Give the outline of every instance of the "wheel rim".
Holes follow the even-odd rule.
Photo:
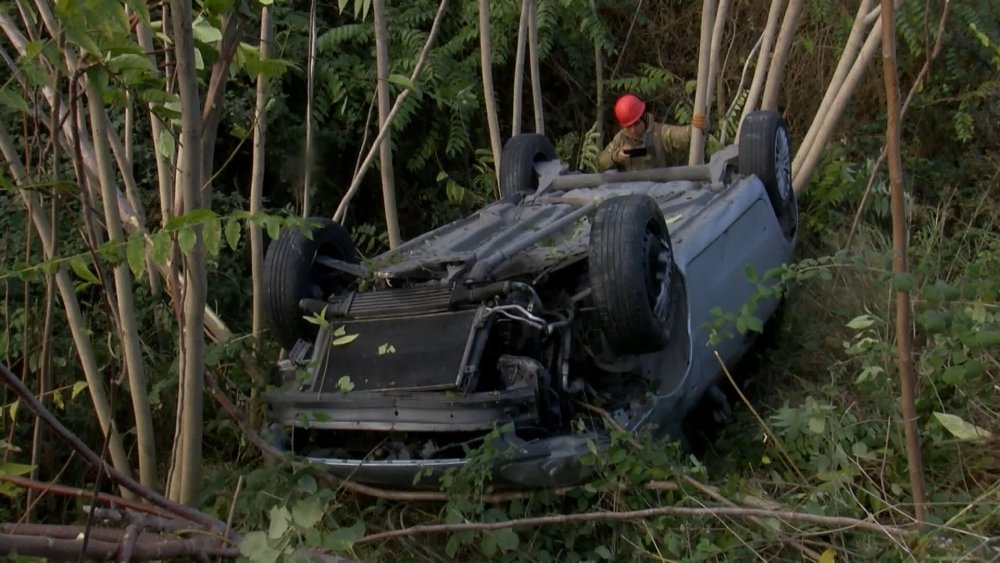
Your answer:
[[[654,317],[660,320],[665,320],[667,315],[669,291],[669,273],[670,249],[665,239],[657,232],[647,229],[644,239],[644,246],[647,269],[647,297],[652,308]]]
[[[782,200],[787,201],[791,196],[792,189],[791,174],[791,161],[790,148],[787,133],[783,127],[779,127],[776,132],[774,147],[774,160],[776,168],[777,187]]]

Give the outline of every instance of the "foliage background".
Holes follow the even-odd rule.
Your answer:
[[[493,507],[480,501],[489,484],[474,473],[455,477],[448,505],[398,505],[324,489],[308,471],[295,473],[263,463],[229,418],[215,411],[206,417],[207,482],[201,508],[224,517],[238,478],[245,478],[244,492],[235,502],[238,527],[258,531],[285,522],[268,540],[270,548],[316,544],[347,550],[362,532],[432,521],[499,520],[546,512],[634,508],[697,501],[698,491],[647,492],[633,486],[650,478],[687,475],[712,482],[728,495],[752,493],[812,512],[905,521],[908,488],[893,362],[891,283],[910,283],[914,289],[921,420],[933,521],[983,534],[995,533],[1000,425],[997,298],[1000,287],[997,196],[1000,156],[1000,4],[990,0],[953,0],[942,52],[904,121],[904,153],[913,279],[889,279],[888,192],[884,172],[873,169],[885,131],[884,94],[877,64],[868,72],[801,202],[800,262],[784,274],[794,285],[772,344],[736,372],[768,427],[764,429],[745,407],[699,460],[646,446],[639,455],[625,442],[604,464],[599,482],[566,496],[539,495]],[[595,14],[584,1],[538,0],[538,19],[546,130],[566,160],[585,163],[602,141],[596,133],[595,42],[606,59],[605,101],[626,90],[642,93],[656,113],[675,123],[689,123],[697,61],[699,5],[686,1],[597,0]],[[458,217],[492,198],[494,182],[480,79],[476,4],[464,1],[450,6],[426,70],[392,128],[397,187],[404,239]],[[686,522],[663,518],[641,523],[599,523],[492,534],[465,533],[360,546],[353,553],[373,560],[403,550],[417,559],[473,558],[550,560],[681,558],[690,560],[787,555],[792,540],[860,559],[901,549],[879,536],[858,532],[817,539],[794,529],[725,520]],[[359,0],[345,7],[320,4],[316,92],[316,214],[331,215],[374,135],[374,46],[370,14]],[[290,63],[273,90],[268,133],[266,207],[269,212],[295,211],[302,195],[307,2],[276,2],[278,56]],[[0,268],[4,305],[0,349],[5,364],[30,378],[40,369],[45,286],[23,270],[42,261],[37,243],[29,242],[24,210],[4,169],[0,194]],[[780,104],[795,140],[804,136],[850,29],[854,7],[834,0],[808,0],[789,61]],[[245,208],[249,190],[254,78],[238,56],[227,89],[215,160],[214,209],[221,214]],[[177,374],[170,306],[138,283],[136,296],[155,417],[164,429],[171,424]],[[49,340],[58,391],[48,397],[63,419],[91,445],[101,443],[89,405],[74,396],[80,379],[67,328],[59,318]],[[249,331],[249,260],[242,240],[234,251],[218,253],[209,271],[209,300],[237,332]],[[747,54],[763,29],[769,1],[734,1],[726,31],[720,101],[732,101]],[[934,44],[941,4],[905,2],[898,12],[900,77],[906,92]],[[519,1],[491,1],[494,77],[505,140],[509,133]],[[391,74],[409,75],[437,5],[430,0],[389,3]],[[208,367],[259,421],[262,407],[254,399],[264,381],[236,359],[250,344],[246,338],[209,350]],[[347,219],[361,253],[371,256],[387,247],[377,174],[370,171]],[[0,445],[7,463],[23,463],[32,425],[5,390]],[[70,189],[55,185],[63,255],[86,252],[78,239],[80,204]],[[156,220],[155,170],[147,123],[137,123],[136,169],[150,219]],[[0,113],[6,128],[29,150],[47,142],[30,136],[31,109],[3,94]],[[94,338],[111,331],[101,292],[82,270],[74,270]],[[916,546],[918,556],[972,552],[982,541],[970,535],[958,543]],[[993,434],[989,440],[963,438],[941,421],[950,414]],[[848,231],[871,174],[875,185],[860,228],[848,245]],[[111,378],[120,371],[120,352],[108,343],[98,347],[100,365]],[[38,478],[51,479],[61,472],[61,455],[47,449]],[[34,511],[43,520],[73,507],[47,496]],[[11,493],[3,519],[14,520],[25,511],[26,496]],[[94,478],[72,461],[62,478],[87,487]],[[245,41],[253,45],[259,9],[246,5]],[[113,386],[115,404],[124,409],[126,388]],[[789,458],[783,461],[765,430],[782,442]],[[258,359],[264,371],[277,352],[271,347]],[[197,7],[211,17],[223,7],[207,2]],[[604,111],[603,131],[614,131],[610,111]],[[164,432],[158,449],[168,452],[170,432]]]

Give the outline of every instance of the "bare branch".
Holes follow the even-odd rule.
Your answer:
[[[391,110],[374,141],[367,155],[355,175],[349,188],[340,203],[333,217],[335,221],[342,222],[348,205],[360,186],[364,176],[371,165],[377,152],[391,125],[393,119],[412,90],[406,88],[396,99]],[[422,49],[410,78],[410,83],[414,85],[424,65],[440,28],[441,20],[449,0],[441,0],[428,37]]]
[[[180,517],[203,526],[208,529],[220,533],[225,530],[225,523],[192,508],[176,503],[154,491],[145,487],[115,468],[110,466],[68,429],[47,409],[40,403],[34,395],[7,366],[0,363],[0,375],[2,379],[23,402],[23,406],[31,411],[50,427],[61,440],[81,455],[88,464],[95,468],[102,467],[113,480],[152,504]]]
[[[899,537],[910,537],[919,530],[887,525],[848,517],[827,516],[783,510],[773,510],[739,507],[706,507],[702,508],[667,506],[640,510],[616,512],[610,511],[555,515],[516,519],[504,522],[421,525],[367,535],[357,540],[355,546],[395,538],[425,534],[506,529],[518,527],[535,527],[548,525],[603,521],[633,521],[668,516],[699,517],[771,518],[793,522],[801,522],[836,528],[840,531],[856,529]]]

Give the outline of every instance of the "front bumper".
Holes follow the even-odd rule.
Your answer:
[[[592,465],[581,462],[591,451],[587,443],[592,441],[597,452],[605,450],[610,440],[605,436],[589,433],[584,435],[559,436],[529,441],[499,439],[493,443],[492,484],[500,488],[547,488],[574,485],[587,481],[592,474]],[[437,488],[443,475],[450,470],[457,471],[467,463],[467,459],[396,460],[372,461],[306,456],[310,461],[325,468],[338,477],[376,486],[396,488]]]
[[[265,394],[264,399],[269,405],[271,418],[280,425],[325,430],[357,430],[387,432],[445,432],[490,431],[498,421],[520,423],[535,421],[538,416],[537,390],[529,387],[508,390],[465,394],[448,392],[379,392],[353,391],[345,393],[287,392]]]

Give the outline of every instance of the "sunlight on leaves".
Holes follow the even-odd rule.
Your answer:
[[[970,423],[957,416],[945,413],[937,412],[932,413],[939,423],[955,437],[963,441],[971,441],[988,439],[992,437],[991,433],[985,429]]]

